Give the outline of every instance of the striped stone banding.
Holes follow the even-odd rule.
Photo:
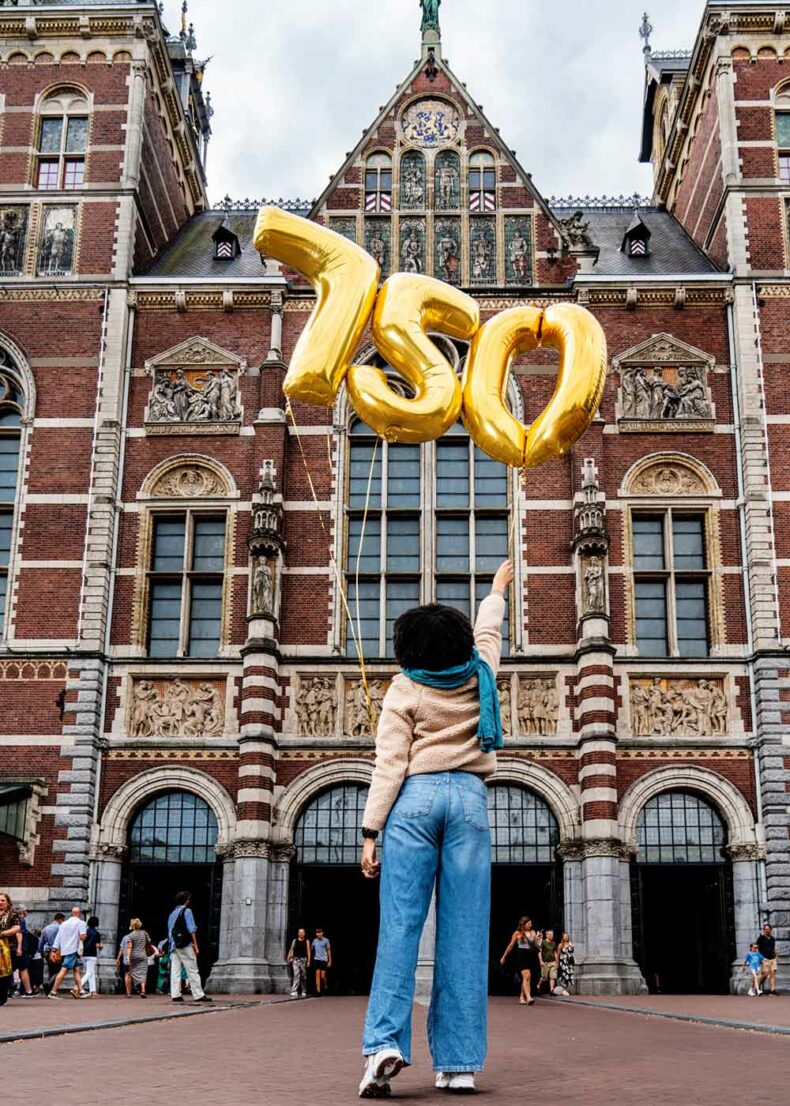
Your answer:
[[[617,758],[614,750],[600,749],[593,751],[585,750],[579,758],[579,764],[582,771],[589,766],[596,766],[611,765],[613,768],[616,764]]]
[[[586,793],[588,789],[596,791],[603,790],[612,791],[614,790],[611,786],[614,776],[614,770],[607,772],[595,772],[595,768],[591,768],[589,776],[582,773],[580,777],[584,790],[582,794],[582,802],[587,802]]]
[[[270,821],[271,811],[271,804],[268,802],[252,801],[244,801],[237,802],[237,815],[238,821],[257,821],[266,823]]]
[[[606,820],[616,822],[618,813],[618,807],[616,802],[597,801],[587,802],[586,803],[583,798],[582,815],[583,822],[587,822],[593,820]]]

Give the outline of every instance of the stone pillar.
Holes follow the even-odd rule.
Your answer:
[[[287,844],[279,845],[273,844],[270,849],[270,865],[268,887],[265,953],[270,967],[271,989],[278,993],[285,993],[290,990],[290,979],[285,961],[288,932],[288,900],[290,876],[290,864],[295,854],[294,846]]]
[[[732,863],[733,895],[736,954],[732,967],[730,990],[734,993],[745,993],[749,990],[750,977],[742,972],[743,958],[751,943],[761,931],[763,920],[760,916],[759,863],[763,851],[759,845],[747,844],[740,846],[731,846],[728,850]]]
[[[575,947],[577,961],[583,957],[585,948],[585,914],[583,902],[581,851],[580,843],[576,841],[560,842],[558,853],[563,862],[564,929],[569,932]]]
[[[101,990],[111,990],[116,976],[114,963],[120,936],[117,929],[123,865],[127,849],[123,846],[102,845],[92,848],[91,857],[95,866],[94,883],[94,900],[89,909],[99,918],[103,941],[103,948],[99,951],[98,976]]]
[[[272,291],[270,303],[271,329],[270,348],[266,357],[267,362],[281,363],[282,358],[283,314],[283,297],[280,291]]]

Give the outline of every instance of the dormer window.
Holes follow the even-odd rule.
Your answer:
[[[239,239],[237,235],[224,225],[220,225],[212,236],[214,244],[214,260],[219,261],[230,261],[240,256],[241,252],[241,248]]]
[[[626,231],[622,242],[621,249],[627,256],[637,258],[649,256],[651,252],[649,244],[651,233],[637,212],[634,212],[634,219]]]

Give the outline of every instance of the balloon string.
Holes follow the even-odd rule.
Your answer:
[[[356,635],[353,618],[348,602],[342,576],[332,549],[331,538],[324,523],[323,514],[318,498],[290,400],[286,399],[286,412],[290,420],[295,435],[311,493],[318,515],[320,527],[327,541],[330,562],[340,597],[352,634],[352,638],[358,658],[363,686],[368,704],[371,703],[364,657],[361,644]],[[327,439],[331,475],[332,469],[331,438],[328,432]],[[368,707],[372,725],[372,706]]]

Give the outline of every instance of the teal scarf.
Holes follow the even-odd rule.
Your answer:
[[[480,708],[480,718],[477,735],[483,751],[487,753],[503,747],[503,741],[500,706],[494,673],[490,665],[480,657],[477,649],[473,649],[472,657],[466,664],[438,671],[431,671],[419,669],[403,669],[403,674],[416,683],[444,690],[457,689],[476,676],[478,681]]]

